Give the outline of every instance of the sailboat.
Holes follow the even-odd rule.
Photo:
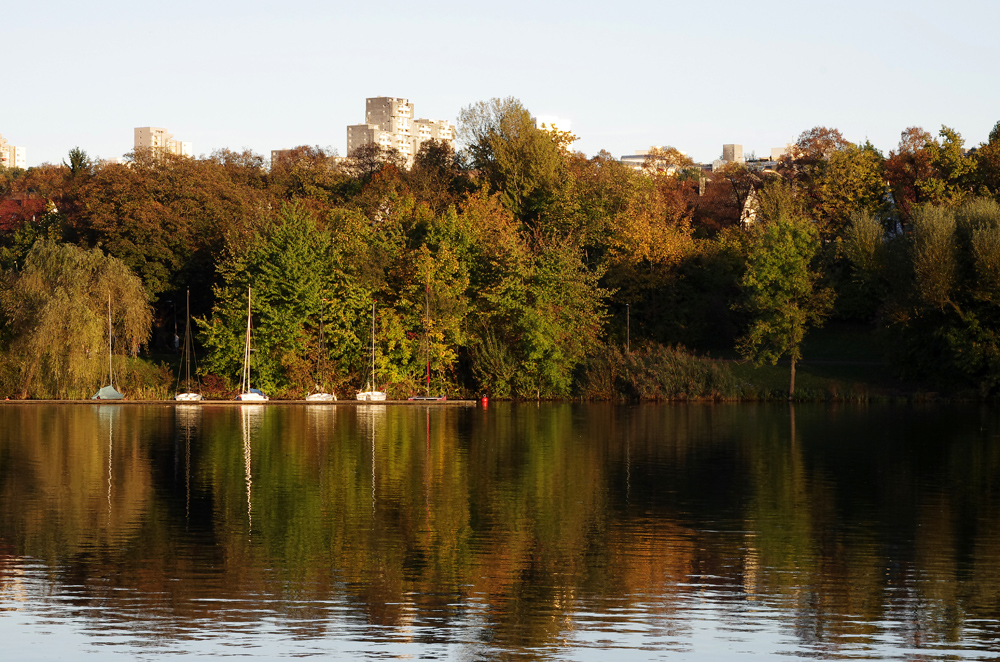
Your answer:
[[[91,400],[119,400],[124,399],[124,395],[116,390],[113,385],[112,352],[112,332],[111,309],[111,297],[109,292],[108,301],[108,318],[109,340],[109,374],[108,385],[101,388],[96,394],[92,396]]]
[[[241,377],[240,389],[240,393],[236,396],[236,400],[245,401],[253,401],[260,402],[269,400],[268,396],[258,389],[251,388],[251,295],[251,289],[248,285],[248,307],[243,369]]]
[[[191,331],[190,316],[190,307],[189,303],[190,295],[189,289],[187,292],[187,307],[186,311],[187,317],[185,330],[184,347],[182,356],[181,367],[185,375],[184,383],[186,391],[180,393],[180,377],[181,371],[178,372],[178,383],[174,399],[178,401],[198,401],[203,400],[202,394],[197,392],[191,391],[191,372],[193,357],[193,343]]]
[[[325,350],[325,346],[323,332],[323,318],[321,313],[320,319],[319,334],[319,342],[317,362],[317,381],[323,381],[323,371]],[[331,392],[326,392],[318,382],[315,387],[315,391],[306,396],[306,401],[311,402],[328,402],[337,400],[336,395]]]
[[[360,401],[386,401],[386,392],[375,390],[374,380],[375,382],[375,305],[373,301],[372,308],[372,332],[371,336],[372,340],[371,349],[371,381],[366,384],[366,390],[357,393],[356,399]]]

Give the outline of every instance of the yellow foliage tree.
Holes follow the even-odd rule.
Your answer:
[[[22,271],[9,282],[0,295],[11,339],[7,354],[8,369],[15,371],[21,397],[80,397],[98,386],[107,364],[102,360],[108,347],[108,304],[114,328],[113,337],[133,357],[148,338],[152,324],[152,313],[142,281],[119,259],[104,255],[99,249],[88,250],[69,244],[59,244],[49,239],[41,239],[32,247]]]

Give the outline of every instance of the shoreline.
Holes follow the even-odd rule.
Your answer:
[[[265,406],[280,405],[303,406],[357,406],[361,405],[454,406],[474,407],[479,404],[479,400],[423,400],[419,401],[403,400],[368,401],[346,400],[315,402],[300,400],[273,400],[257,402],[247,402],[232,400],[209,400],[193,401],[161,400],[67,400],[47,400],[25,399],[23,400],[8,400],[0,401],[0,405],[44,404],[103,405],[163,405],[176,406],[180,405],[203,406]]]

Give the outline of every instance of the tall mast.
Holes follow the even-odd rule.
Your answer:
[[[244,382],[241,388],[244,393],[249,392],[250,386],[250,346],[251,324],[251,288],[248,284],[248,304],[247,327],[244,356],[244,373],[243,378]]]
[[[190,351],[191,345],[190,330],[190,307],[189,303],[190,295],[190,291],[188,287],[186,295],[186,319],[184,357],[186,364],[185,378],[187,383],[185,388],[190,390],[190,372],[191,368],[190,363]]]
[[[372,332],[371,336],[372,340],[372,351],[371,355],[372,365],[372,390],[377,392],[377,383],[375,377],[375,304],[373,300],[372,309]]]
[[[425,320],[424,324],[425,328],[424,338],[425,348],[426,370],[426,395],[429,396],[430,384],[430,371],[429,348],[429,269],[428,271],[425,294]]]
[[[112,349],[112,334],[111,311],[111,295],[109,290],[108,303],[108,315],[109,337],[109,385],[113,387]]]
[[[323,304],[321,304],[321,308],[319,330],[319,345],[317,365],[317,383],[323,382],[324,370],[324,360],[325,346],[323,330],[323,316],[324,312]],[[323,388],[325,388],[325,383],[323,383]]]

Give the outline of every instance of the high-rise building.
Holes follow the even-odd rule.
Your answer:
[[[455,129],[453,125],[444,120],[414,119],[414,105],[405,98],[377,97],[366,99],[366,115],[365,124],[347,126],[347,155],[350,156],[357,148],[370,144],[377,144],[383,147],[396,149],[405,160],[407,167],[411,167],[423,141],[434,139],[453,145]]]
[[[12,145],[0,134],[0,166],[14,168],[26,168],[26,151],[25,147]]]
[[[135,127],[134,132],[134,148],[139,149],[146,149],[161,150],[176,155],[192,157],[193,153],[192,143],[173,140],[173,135],[167,132],[166,128],[156,127]]]
[[[743,146],[740,144],[724,144],[723,146],[722,161],[727,162],[735,162],[744,163]]]

